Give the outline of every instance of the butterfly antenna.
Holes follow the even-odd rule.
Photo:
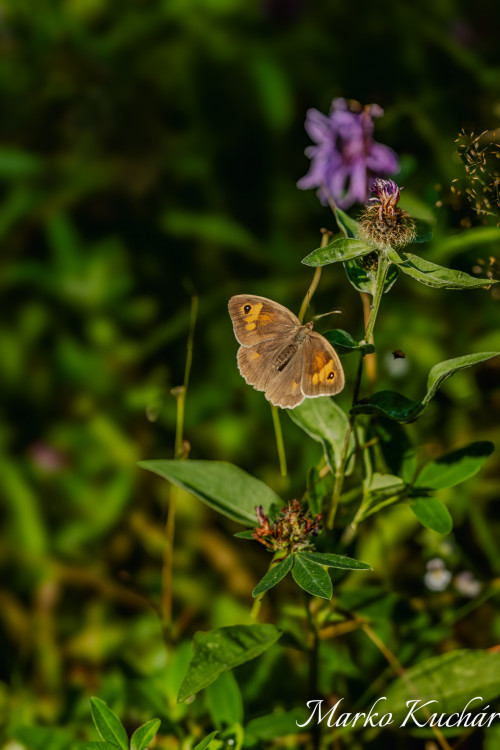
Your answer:
[[[342,310],[334,310],[332,311],[314,316],[312,320],[315,321],[327,316],[332,315],[338,314],[342,314]]]

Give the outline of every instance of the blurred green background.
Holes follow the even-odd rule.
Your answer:
[[[350,4],[327,0],[121,0],[3,0],[0,5],[0,286],[1,468],[3,538],[1,549],[0,627],[3,639],[0,702],[6,737],[22,737],[21,726],[58,725],[84,737],[89,724],[88,695],[108,699],[130,724],[155,715],[176,723],[188,709],[176,706],[172,687],[168,712],[162,698],[165,657],[157,618],[148,602],[158,600],[168,485],[136,468],[138,459],[173,457],[176,403],[169,389],[182,384],[192,295],[200,297],[184,432],[194,458],[230,460],[268,482],[287,499],[303,493],[307,469],[321,453],[283,413],[282,421],[291,477],[280,478],[270,410],[263,396],[245,385],[236,368],[236,343],[227,311],[227,298],[243,291],[269,296],[297,311],[313,275],[299,260],[319,244],[321,226],[337,231],[333,217],[312,192],[298,191],[296,181],[307,171],[305,113],[312,106],[326,113],[336,95],[382,105],[386,116],[376,122],[375,138],[401,155],[404,204],[414,214],[433,222],[434,241],[419,248],[426,258],[469,272],[499,255],[500,230],[450,193],[452,179],[464,177],[455,142],[460,129],[491,130],[500,122],[499,6],[486,1],[428,0],[413,5],[399,2]],[[400,656],[416,633],[431,633],[420,655],[452,647],[490,647],[500,636],[500,619],[494,598],[445,628],[442,613],[467,604],[453,588],[429,594],[423,582],[426,559],[440,556],[453,573],[469,569],[486,588],[500,573],[498,501],[499,465],[495,454],[480,476],[444,496],[456,521],[454,536],[445,540],[419,528],[405,507],[386,512],[362,530],[357,553],[377,568],[373,580],[412,610],[400,619],[387,615],[387,633]],[[380,388],[393,388],[414,399],[423,395],[428,370],[438,361],[476,351],[500,349],[500,298],[494,291],[449,292],[424,288],[404,276],[384,300],[376,332]],[[252,587],[268,565],[265,551],[230,537],[237,528],[186,497],[179,511],[174,595],[179,635],[240,620],[248,614]],[[421,420],[409,427],[423,460],[476,439],[500,440],[500,362],[493,360],[448,382]],[[310,313],[342,310],[334,324],[362,337],[362,306],[340,266],[326,268]],[[246,699],[257,713],[278,692],[267,672],[247,687]],[[331,680],[351,678],[348,641],[332,659]],[[366,663],[375,675],[386,666],[373,653]],[[407,359],[392,361],[393,349],[406,351]],[[180,671],[190,647],[177,651]],[[349,406],[349,386],[338,402]],[[345,360],[348,379],[357,363]]]

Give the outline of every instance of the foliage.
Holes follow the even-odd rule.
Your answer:
[[[59,3],[4,0],[1,13],[0,238],[2,418],[0,424],[3,520],[1,605],[2,654],[0,747],[52,750],[116,747],[202,748],[292,746],[320,741],[306,722],[308,698],[339,696],[348,710],[366,710],[379,695],[393,696],[400,708],[410,696],[400,666],[424,698],[432,676],[436,697],[450,711],[472,690],[493,703],[499,696],[495,647],[500,630],[497,496],[499,424],[499,341],[498,239],[495,184],[473,171],[485,145],[495,152],[498,8],[482,5],[389,2],[382,18],[376,4],[356,14],[350,4],[228,0],[175,0],[145,4],[78,0]],[[360,293],[376,294],[378,249],[358,236],[361,209],[333,213],[295,186],[308,167],[305,110],[327,111],[333,97],[352,95],[385,107],[374,136],[400,154],[401,206],[418,221],[412,246],[388,251],[381,306],[373,341],[367,340]],[[336,400],[310,399],[280,420],[289,473],[281,477],[269,405],[239,377],[226,299],[244,290],[272,297],[297,312],[314,272],[322,268],[321,282],[309,302],[307,317],[340,309],[339,329],[316,323],[341,354],[348,385]],[[313,536],[310,548],[277,560],[254,540],[256,504],[272,517],[295,497],[315,515],[332,516],[333,532]],[[258,656],[209,671],[214,681],[181,703],[176,700],[186,677],[207,664],[192,658],[192,641],[232,628],[272,632]],[[395,735],[385,732],[342,731],[345,748],[417,747],[432,736]],[[457,154],[454,138],[464,123],[483,134],[469,153]],[[492,750],[499,744],[494,728],[476,729],[470,740]],[[439,558],[450,580],[429,585],[430,562]],[[176,523],[173,550],[164,524],[173,505]],[[192,359],[188,389],[180,393],[186,370],[186,342]],[[331,232],[329,247],[318,249],[319,227]],[[352,397],[360,359],[365,371],[354,404]],[[463,572],[471,575],[473,588],[463,586]],[[466,176],[462,194],[451,188]],[[314,268],[299,262],[313,254]],[[200,300],[195,327],[193,298]]]

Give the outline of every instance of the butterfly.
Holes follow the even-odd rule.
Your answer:
[[[307,397],[315,397],[338,394],[342,389],[345,381],[342,366],[337,353],[325,337],[313,331],[313,321],[302,325],[296,316],[284,306],[264,297],[243,294],[231,297],[228,306],[236,338],[241,345],[237,354],[238,369],[245,380],[257,390],[264,391],[266,398],[275,406],[292,409],[300,404]]]

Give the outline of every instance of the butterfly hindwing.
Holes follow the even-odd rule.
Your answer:
[[[341,391],[344,386],[344,374],[340,359],[330,343],[318,333],[311,331],[303,345],[303,370],[301,386],[304,395],[308,397],[314,397],[328,395],[334,395]]]
[[[235,335],[240,344],[247,347],[251,347],[257,344],[277,337],[280,343],[283,337],[289,336],[300,324],[299,320],[285,307],[269,299],[255,295],[234,295],[229,301],[229,311],[233,324]]]
[[[301,388],[301,382],[303,371],[302,351],[298,349],[292,355],[281,371],[274,367],[271,379],[269,379],[265,393],[266,398],[274,405],[283,408],[293,408],[299,405],[304,399],[304,394]]]
[[[267,383],[273,372],[273,365],[277,352],[276,342],[273,340],[267,340],[250,347],[240,346],[237,355],[238,369],[248,384],[252,385],[257,391],[266,391]]]

